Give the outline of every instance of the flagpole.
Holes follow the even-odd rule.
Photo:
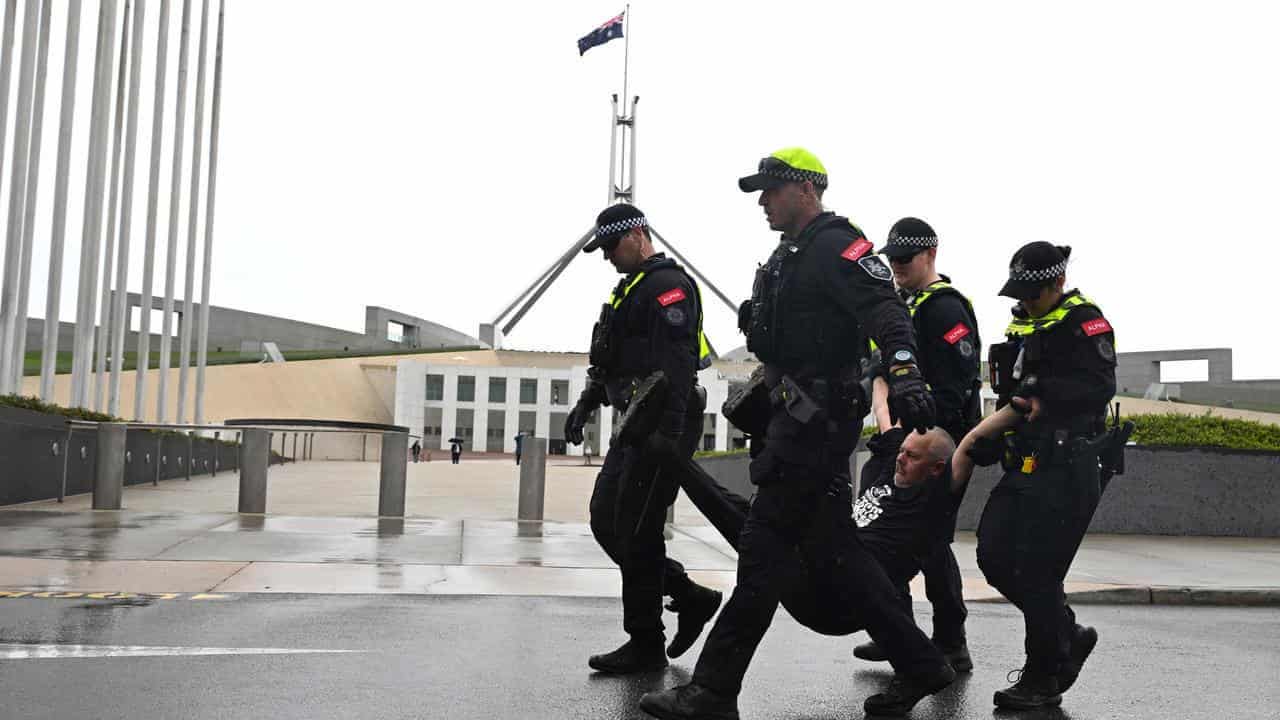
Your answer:
[[[624,24],[624,81],[622,101],[622,112],[621,119],[627,119],[629,55],[629,47],[630,33],[629,29],[630,9],[629,3],[624,8],[623,18]],[[622,136],[621,159],[621,177],[626,178],[626,153],[628,133],[624,125]]]

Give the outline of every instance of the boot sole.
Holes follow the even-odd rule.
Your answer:
[[[667,668],[668,664],[664,659],[661,663],[656,662],[640,666],[628,667],[610,666],[589,661],[588,664],[590,668],[598,672],[614,675],[625,675],[659,671]]]
[[[642,698],[639,704],[640,709],[649,715],[660,720],[688,720],[692,716],[671,713],[667,712],[663,707],[648,705]],[[703,718],[714,718],[714,720],[740,720],[740,716],[736,713],[731,715],[708,715],[696,716]]]
[[[1023,701],[1008,697],[997,691],[993,697],[994,705],[1000,708],[1019,710],[1029,710],[1047,707],[1055,707],[1060,705],[1062,701],[1061,694],[1050,696],[1044,701],[1039,703]]]

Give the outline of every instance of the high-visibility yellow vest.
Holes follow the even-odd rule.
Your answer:
[[[1042,332],[1057,325],[1073,310],[1079,307],[1092,307],[1100,310],[1096,304],[1081,294],[1077,293],[1069,296],[1055,308],[1042,317],[1036,318],[1014,318],[1006,329],[1006,335],[1012,338],[1024,338],[1038,332]]]

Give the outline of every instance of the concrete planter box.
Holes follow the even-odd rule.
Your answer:
[[[66,417],[17,408],[0,407],[0,505],[57,498],[65,463],[67,496],[92,491],[96,454],[96,432],[92,429],[78,429],[71,433],[69,458]],[[218,470],[233,470],[239,467],[236,447],[225,445],[215,446],[213,439],[197,438],[188,443],[185,437],[142,430],[131,430],[126,438],[128,457],[125,473],[125,486],[152,482],[156,479],[164,480],[187,477],[187,466],[194,460],[191,476],[209,474],[216,456]]]
[[[1280,537],[1280,453],[1192,448],[1129,447],[1126,457],[1127,474],[1115,478],[1106,490],[1089,530],[1094,533],[1198,536]],[[998,467],[977,469],[958,514],[958,529],[975,530],[989,493],[1001,474]],[[747,478],[748,457],[743,455],[702,459],[697,462],[727,488],[748,496],[754,491]]]

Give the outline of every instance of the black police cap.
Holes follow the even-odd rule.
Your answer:
[[[909,257],[929,248],[937,247],[938,239],[934,230],[928,223],[920,219],[912,217],[907,217],[901,219],[894,224],[890,230],[886,243],[880,252],[891,258]]]
[[[1033,299],[1039,295],[1042,287],[1048,282],[1064,275],[1071,250],[1070,246],[1056,246],[1044,241],[1037,241],[1025,245],[1016,252],[1011,260],[1009,268],[1009,278],[1001,290],[1000,295],[1022,300]]]
[[[611,206],[599,213],[596,220],[596,227],[593,238],[583,247],[583,252],[589,253],[598,248],[610,246],[633,228],[648,226],[647,220],[643,212],[634,206],[627,203],[620,203]]]

